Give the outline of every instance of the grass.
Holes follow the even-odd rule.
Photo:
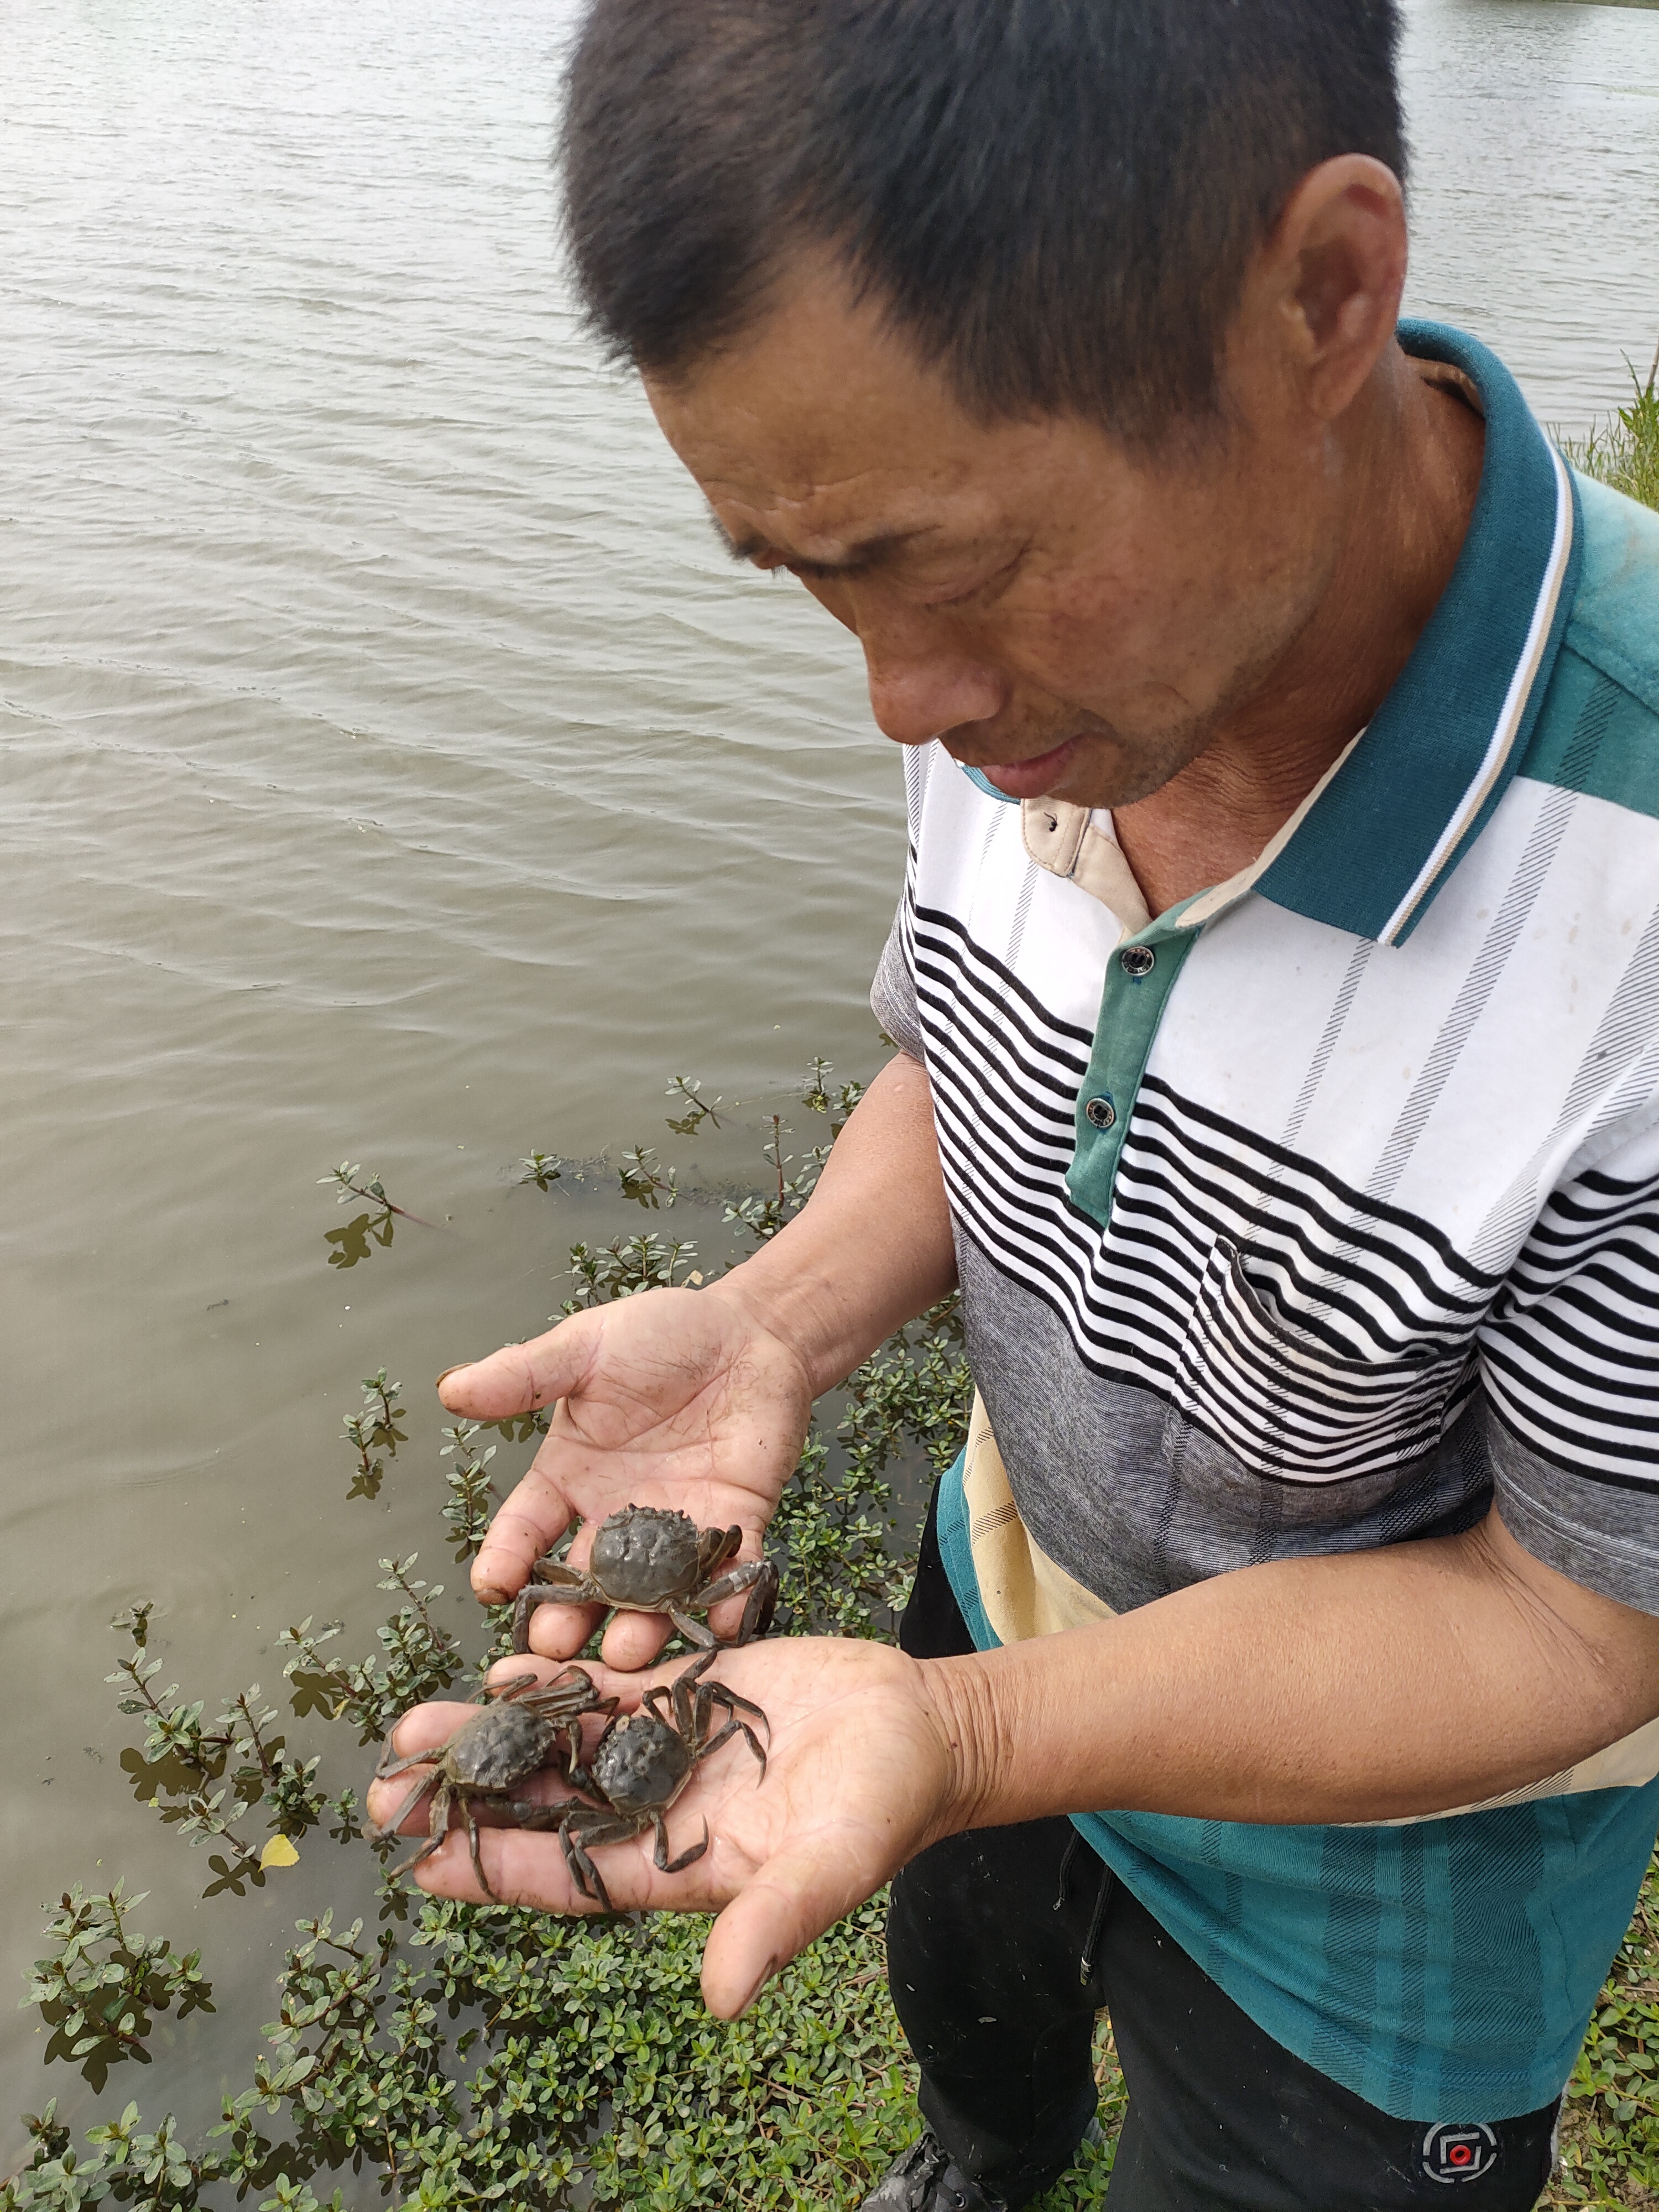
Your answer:
[[[1649,507],[1659,509],[1659,355],[1657,351],[1644,385],[1627,361],[1632,389],[1632,404],[1619,409],[1607,422],[1593,426],[1583,439],[1560,438],[1557,441],[1565,458],[1577,469]]]

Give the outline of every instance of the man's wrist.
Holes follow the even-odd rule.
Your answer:
[[[834,1285],[812,1269],[790,1267],[774,1241],[709,1286],[702,1295],[720,1297],[751,1327],[778,1344],[797,1361],[811,1397],[814,1400],[844,1380],[868,1350],[848,1343],[847,1331],[839,1325],[843,1301]]]
[[[995,1778],[1006,1770],[1006,1747],[1000,1744],[1002,1732],[995,1683],[981,1654],[920,1661],[930,1714],[945,1753],[948,1778],[927,1839],[930,1843],[981,1826],[1000,1825]]]

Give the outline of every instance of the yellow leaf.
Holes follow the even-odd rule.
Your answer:
[[[289,1839],[279,1833],[270,1837],[261,1852],[259,1865],[263,1870],[276,1867],[288,1867],[297,1863],[300,1855],[296,1847]]]

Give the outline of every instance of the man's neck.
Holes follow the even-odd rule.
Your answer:
[[[1348,528],[1330,584],[1312,618],[1266,680],[1227,718],[1206,749],[1153,794],[1114,812],[1115,832],[1153,915],[1249,866],[1375,712],[1402,670],[1456,565],[1479,487],[1485,428],[1476,411],[1452,391],[1428,384],[1410,361],[1396,352],[1385,364],[1359,446]]]

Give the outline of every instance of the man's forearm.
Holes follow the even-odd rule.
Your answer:
[[[1523,1553],[1494,1516],[1467,1536],[1239,1570],[1188,1588],[1108,1623],[971,1657],[928,1662],[934,1700],[951,1740],[961,1785],[939,1832],[1089,1809],[1141,1810],[1262,1823],[1368,1821],[1448,1811],[1555,1774],[1659,1714],[1659,1623],[1575,1585]]]
[[[799,1352],[815,1395],[836,1385],[902,1324],[923,1311],[955,1285],[955,1256],[926,1073],[917,1061],[902,1053],[878,1073],[840,1135],[807,1206],[759,1252],[713,1287]]]

